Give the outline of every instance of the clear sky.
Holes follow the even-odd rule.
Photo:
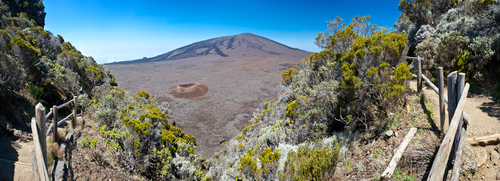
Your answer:
[[[144,57],[152,57],[195,42],[222,36],[234,35],[242,33],[251,33],[268,38],[292,47],[314,52],[321,51],[314,43],[314,38],[318,33],[326,30],[325,21],[330,21],[334,17],[339,16],[349,23],[353,17],[370,15],[372,24],[392,28],[400,13],[398,9],[398,0],[342,0],[318,1],[314,0],[300,1],[289,0],[285,1],[259,0],[165,0],[44,0],[46,14],[45,29],[56,35],[60,34],[86,56],[91,56],[100,63],[136,59]]]

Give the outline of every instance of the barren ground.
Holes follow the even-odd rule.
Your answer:
[[[206,157],[219,150],[220,143],[230,139],[242,130],[253,116],[254,111],[262,102],[277,99],[279,94],[282,90],[280,84],[283,71],[296,66],[299,60],[294,60],[268,57],[234,58],[216,58],[204,57],[151,63],[116,65],[110,65],[109,70],[115,75],[118,86],[131,95],[143,90],[154,95],[161,102],[169,102],[174,115],[173,120],[179,123],[185,133],[194,135],[200,145],[196,151]],[[182,99],[176,98],[167,93],[168,89],[177,85],[196,82],[208,86],[208,91],[206,95],[193,99]]]

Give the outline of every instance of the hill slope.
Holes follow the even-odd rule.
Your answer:
[[[142,63],[163,61],[176,60],[196,57],[213,58],[223,58],[221,57],[234,58],[261,57],[276,57],[292,59],[302,59],[310,55],[312,53],[295,48],[292,48],[288,46],[260,36],[249,33],[243,33],[237,35],[220,37],[193,43],[191,44],[157,56],[156,57],[139,59],[135,60],[110,63],[111,64],[119,64]]]

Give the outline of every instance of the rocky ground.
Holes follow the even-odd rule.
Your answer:
[[[173,115],[173,120],[177,122],[185,133],[195,136],[200,145],[196,151],[206,157],[220,150],[220,143],[228,140],[236,135],[247,125],[249,120],[253,117],[252,113],[257,109],[262,102],[277,99],[279,94],[283,89],[280,85],[282,71],[296,66],[299,60],[264,57],[256,57],[236,59],[228,58],[199,58],[140,64],[109,65],[110,72],[115,75],[118,86],[132,95],[143,90],[154,95],[161,102],[165,101],[170,103]],[[188,83],[199,83],[208,87],[208,92],[203,96],[191,99],[176,98],[168,93],[168,89],[174,86]]]

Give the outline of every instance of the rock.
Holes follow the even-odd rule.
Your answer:
[[[462,164],[461,167],[462,173],[465,173],[465,175],[470,174],[474,175],[477,170],[479,164],[478,163],[478,159],[477,161],[476,156],[470,147],[470,145],[468,144],[464,144],[463,148],[462,161],[461,159]]]
[[[491,157],[491,161],[495,162],[495,161],[499,160],[500,156],[498,152],[496,150],[492,150],[490,154],[491,155],[490,159]]]
[[[398,137],[398,132],[394,132],[395,137]]]
[[[387,137],[389,137],[393,136],[394,132],[391,130],[390,130],[385,133]]]
[[[498,172],[496,176],[496,180],[500,180],[500,172]]]
[[[483,165],[486,161],[488,156],[487,152],[483,149],[479,149],[476,156],[478,157],[476,157],[477,159],[477,167],[479,167]],[[466,145],[468,145],[467,143]]]

